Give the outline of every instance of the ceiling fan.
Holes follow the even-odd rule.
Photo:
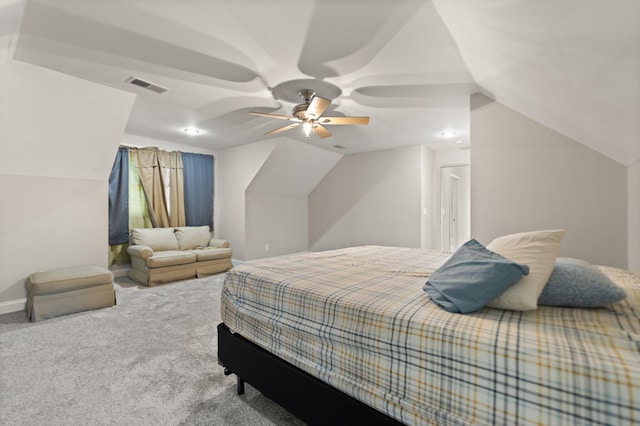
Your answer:
[[[292,121],[294,123],[268,132],[264,135],[276,134],[296,127],[302,125],[307,141],[312,132],[322,138],[326,138],[332,135],[323,125],[363,125],[369,123],[369,117],[322,117],[323,113],[330,104],[331,100],[316,96],[316,92],[308,89],[298,91],[298,95],[303,99],[304,103],[294,106],[292,112],[292,116],[287,116],[256,112],[248,112],[248,114],[253,115]]]

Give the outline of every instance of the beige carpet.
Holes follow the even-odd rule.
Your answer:
[[[114,307],[70,315],[35,323],[28,322],[23,312],[0,315],[0,425],[279,425],[301,425],[300,421],[248,385],[244,396],[237,396],[235,390],[235,376],[224,376],[222,367],[217,364],[216,325],[220,322],[219,305],[223,275],[163,285],[149,288],[136,285],[126,279],[118,279],[116,286],[118,304]]]

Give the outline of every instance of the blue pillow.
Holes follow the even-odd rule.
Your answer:
[[[430,276],[423,289],[435,303],[449,312],[462,313],[468,313],[481,309],[529,272],[528,266],[516,263],[486,248],[474,239],[472,239],[463,245],[438,269]]]
[[[551,275],[538,300],[538,305],[587,308],[602,307],[620,301],[626,297],[626,291],[612,282],[609,278],[587,261],[579,259],[565,258],[557,258]]]

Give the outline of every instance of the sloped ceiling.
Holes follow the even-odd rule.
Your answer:
[[[433,0],[455,40],[475,82],[498,101],[523,114],[626,165],[640,161],[640,2],[636,0],[597,1],[591,0],[542,2],[538,1],[470,0]]]
[[[127,133],[215,150],[246,144],[269,138],[263,134],[280,126],[284,122],[246,115],[249,110],[287,115],[298,102],[297,91],[308,87],[333,101],[326,115],[364,115],[372,117],[369,126],[331,126],[332,137],[321,141],[313,136],[309,144],[342,154],[426,143],[434,149],[450,146],[455,141],[469,144],[469,95],[478,91],[628,166],[640,159],[640,2],[633,0],[565,0],[545,3],[526,0],[369,0],[273,0],[152,1],[148,0],[27,0],[21,20],[13,58],[126,90],[138,95],[127,126]],[[170,89],[162,95],[125,82],[132,75]],[[305,144],[297,128],[278,135]],[[200,135],[189,138],[182,130],[192,125],[201,129]],[[451,140],[440,135],[447,129],[457,132]]]
[[[338,154],[305,144],[289,140],[282,140],[276,146],[246,189],[248,191],[276,194],[302,196],[306,197],[343,156]]]
[[[17,61],[9,61],[0,64],[0,144],[2,151],[0,158],[0,174],[80,179],[108,180],[118,146],[134,101],[133,94]]]

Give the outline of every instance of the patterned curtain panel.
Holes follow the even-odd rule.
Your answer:
[[[158,160],[158,148],[144,148],[138,149],[131,149],[131,157],[136,167],[146,198],[148,208],[152,222],[155,227],[169,227],[169,222],[167,206],[164,187],[164,178]]]
[[[208,225],[212,231],[213,227],[214,187],[214,157],[210,155],[206,155],[182,152],[182,158],[184,181],[184,207],[186,222],[186,226],[195,226]]]
[[[131,157],[136,167],[146,197],[148,209],[154,227],[184,226],[183,182],[182,157],[180,152],[176,151],[170,152],[162,151],[157,148],[130,148]]]
[[[167,204],[169,213],[169,225],[176,227],[185,225],[185,217],[184,200],[183,165],[181,152],[177,151],[168,152],[164,151],[158,151],[158,161],[161,167],[162,173],[165,178],[164,182],[165,188],[165,196],[167,200]]]
[[[130,152],[129,171],[129,229],[136,228],[152,228],[153,226],[142,184]]]
[[[117,154],[109,179],[109,245],[128,243],[129,239],[129,190],[128,176],[129,174],[128,147],[120,147]]]

